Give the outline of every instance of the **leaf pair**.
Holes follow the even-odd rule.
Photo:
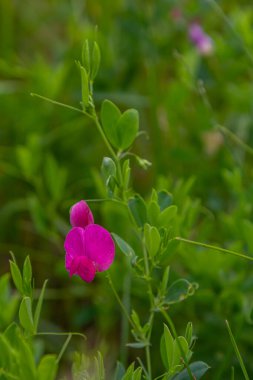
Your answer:
[[[105,100],[102,105],[101,114],[101,119],[104,131],[108,139],[113,146],[119,150],[124,150],[128,148],[134,141],[136,137],[139,127],[139,116],[137,110],[133,109],[129,109],[122,113],[115,104],[108,100]]]

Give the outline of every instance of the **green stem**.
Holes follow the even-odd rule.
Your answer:
[[[154,300],[152,288],[150,282],[150,272],[148,256],[147,252],[144,238],[142,239],[143,245],[143,252],[144,260],[145,272],[147,280],[148,287],[148,291],[150,303],[150,307],[151,313],[149,318],[149,322],[150,326],[148,338],[149,342],[151,337],[153,325],[154,315],[154,304],[153,300]],[[146,354],[147,368],[150,380],[152,379],[152,368],[151,363],[150,348],[150,344],[145,347]]]
[[[230,338],[231,341],[235,352],[241,367],[245,380],[250,380],[249,376],[248,375],[247,371],[240,353],[234,337],[232,332],[228,321],[226,320],[225,322],[227,327]]]
[[[36,97],[51,103],[59,106],[73,110],[81,113],[85,113],[86,115],[90,117],[91,116],[82,110],[78,108],[62,103],[51,99],[35,93],[34,93],[29,94],[33,97]]]
[[[119,178],[118,177],[120,185],[120,186],[122,190],[122,196],[124,202],[123,180],[122,171],[121,169],[120,160],[118,156],[116,154],[110,143],[107,138],[99,121],[95,108],[94,103],[93,105],[93,109],[92,118],[103,140],[115,162],[116,165]]]
[[[72,332],[64,332],[60,333],[50,332],[38,332],[34,335],[38,336],[36,335],[43,336],[41,335],[56,336],[64,336],[68,335],[69,337],[69,335],[74,336],[79,336],[83,338],[85,340],[87,339],[85,335],[80,333]]]
[[[193,245],[201,247],[218,251],[223,253],[228,254],[235,256],[252,261],[253,261],[253,257],[248,256],[244,254],[233,251],[223,248],[199,242],[194,241],[187,239],[179,237],[175,237],[174,239],[179,241],[187,243]]]
[[[70,333],[66,340],[57,358],[57,363],[60,363],[58,362],[62,359],[61,358],[63,355],[72,337],[72,333],[71,335]]]
[[[175,340],[176,340],[178,346],[182,356],[183,362],[183,363],[185,366],[189,376],[191,380],[196,380],[194,376],[191,371],[190,366],[189,368],[188,362],[181,344],[179,339],[174,325],[171,319],[165,310],[161,308],[160,311],[169,325]]]
[[[224,126],[217,124],[217,128],[225,135],[229,137],[232,141],[242,148],[249,154],[253,155],[253,149],[241,140],[237,135],[232,132],[227,128]]]
[[[120,306],[128,321],[130,325],[134,328],[135,328],[135,326],[130,317],[127,311],[118,294],[115,288],[111,278],[109,274],[107,276],[109,283],[110,286]]]
[[[125,366],[127,365],[128,354],[128,350],[126,350],[126,346],[128,341],[129,333],[129,326],[128,319],[125,314],[122,315],[121,326],[121,339],[120,356],[122,364]],[[131,281],[131,277],[129,273],[129,269],[127,267],[126,271],[127,271],[124,278],[123,287],[123,292],[122,303],[124,306],[127,313],[127,315],[129,315],[130,309],[130,305]]]

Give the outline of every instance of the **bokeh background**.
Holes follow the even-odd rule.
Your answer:
[[[167,188],[174,196],[174,201],[179,207],[181,236],[199,241],[215,244],[252,255],[253,245],[252,202],[253,198],[252,165],[252,150],[242,145],[253,146],[253,32],[253,11],[251,1],[173,0],[51,0],[37,1],[0,0],[0,201],[0,235],[1,273],[8,271],[9,250],[13,251],[20,264],[28,253],[32,261],[36,288],[40,288],[45,278],[50,278],[43,313],[42,329],[49,331],[80,331],[88,336],[86,345],[74,338],[61,369],[67,372],[71,362],[71,352],[76,349],[91,353],[99,350],[104,353],[109,373],[118,357],[121,314],[105,276],[101,275],[89,286],[76,278],[70,279],[64,267],[64,237],[69,228],[69,208],[76,200],[105,197],[105,190],[99,173],[103,156],[108,154],[93,125],[82,115],[30,96],[31,92],[78,107],[81,98],[80,77],[74,60],[80,58],[83,41],[87,38],[96,38],[101,48],[101,66],[95,85],[95,99],[98,110],[103,99],[107,98],[118,104],[120,108],[135,107],[140,113],[141,130],[145,132],[136,141],[132,151],[152,162],[151,168],[145,171],[132,161],[133,175],[132,186],[144,197],[149,197],[152,187]],[[253,376],[252,347],[253,265],[243,260],[190,246],[181,245],[170,262],[175,277],[182,276],[200,284],[195,295],[174,308],[172,314],[178,330],[182,333],[188,321],[193,321],[196,337],[194,360],[205,360],[213,368],[206,377],[217,380],[227,378],[232,365],[239,369],[224,323],[225,318],[229,320],[249,372]],[[134,245],[128,221],[121,208],[109,203],[90,203],[96,220]],[[192,23],[199,24],[210,39],[211,47],[205,52],[201,51],[188,34]],[[119,252],[111,273],[120,294],[123,288],[122,277],[125,269]],[[132,288],[132,303],[145,314],[146,301],[141,287]],[[60,350],[62,340],[54,338],[41,342],[49,352]],[[153,354],[158,371],[160,361],[158,348]],[[142,353],[129,350],[129,360]],[[160,344],[153,336],[153,346]]]

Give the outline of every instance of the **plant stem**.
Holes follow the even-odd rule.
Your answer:
[[[128,319],[125,314],[122,315],[121,326],[121,339],[120,356],[122,364],[125,366],[127,365],[127,356],[128,352],[126,349],[126,345],[128,341],[129,333],[129,328]],[[123,304],[128,315],[129,315],[130,309],[130,305],[131,299],[130,301],[131,280],[131,276],[129,275],[129,271],[127,267],[126,271],[127,271],[125,275],[123,285],[123,289],[122,304]]]
[[[36,97],[51,103],[62,107],[70,109],[76,111],[80,113],[84,113],[89,116],[87,113],[86,113],[81,109],[68,105],[64,103],[59,102],[43,96],[35,93],[33,93],[29,94],[33,97]]]
[[[65,351],[72,337],[72,334],[70,333],[65,342],[63,345],[63,346],[57,358],[57,363],[60,363],[58,362],[62,359],[61,358]]]
[[[242,258],[252,261],[253,261],[253,257],[248,256],[244,254],[233,251],[223,248],[215,246],[210,245],[205,243],[193,241],[191,240],[179,237],[175,237],[174,239],[179,241],[187,243],[193,245],[201,247],[218,251],[223,253],[233,255]]]
[[[115,288],[111,278],[109,274],[108,273],[107,277],[112,290],[122,310],[130,324],[134,329],[135,327],[135,326],[132,321],[129,315],[117,292]]]
[[[85,340],[87,339],[85,335],[80,333],[72,332],[64,332],[60,333],[52,332],[38,332],[34,335],[38,336],[36,335],[41,335],[58,336],[64,336],[68,335],[69,337],[69,335],[74,336],[79,336],[83,338]]]
[[[192,373],[187,361],[185,354],[179,339],[174,325],[171,319],[167,313],[162,307],[160,310],[160,311],[169,325],[171,329],[173,335],[176,340],[178,346],[182,356],[183,362],[183,363],[185,366],[189,376],[191,380],[196,380],[193,374]]]
[[[247,152],[248,154],[253,155],[253,149],[248,145],[241,140],[237,135],[232,132],[227,128],[224,126],[217,124],[216,126],[223,134],[228,136],[231,140]]]
[[[93,109],[92,115],[91,115],[98,130],[103,140],[115,162],[116,165],[119,178],[118,177],[120,185],[120,186],[122,190],[122,200],[124,201],[123,181],[122,171],[121,169],[120,160],[118,156],[116,154],[110,143],[107,138],[99,121],[95,108],[94,103],[92,103]]]
[[[228,321],[227,320],[225,321],[226,325],[230,338],[232,344],[237,357],[240,364],[241,369],[243,373],[245,380],[250,380],[249,376],[248,375],[247,371],[240,353],[234,337],[232,332]]]
[[[145,243],[144,237],[142,238],[143,248],[144,263],[145,269],[145,273],[147,278],[148,290],[149,297],[150,303],[150,314],[149,321],[150,327],[148,337],[149,343],[151,337],[153,325],[154,313],[154,298],[152,288],[150,282],[150,272],[148,256]],[[150,348],[150,344],[145,347],[146,354],[147,368],[150,380],[152,379],[152,368],[151,363]]]

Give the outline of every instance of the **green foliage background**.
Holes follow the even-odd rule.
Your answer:
[[[50,278],[42,320],[46,329],[83,331],[88,337],[87,352],[99,349],[106,355],[109,371],[117,357],[119,344],[118,333],[121,321],[121,314],[105,277],[99,276],[93,284],[87,285],[76,279],[69,279],[64,267],[63,239],[69,228],[68,209],[76,200],[103,197],[105,191],[99,175],[102,158],[107,152],[94,127],[87,119],[73,111],[58,107],[30,96],[31,91],[77,107],[81,99],[80,78],[74,60],[79,58],[83,40],[96,36],[101,49],[102,62],[94,90],[98,110],[103,99],[108,97],[123,110],[132,107],[139,109],[141,128],[146,133],[137,139],[132,151],[152,161],[152,167],[145,171],[132,161],[134,171],[133,186],[144,198],[150,195],[152,187],[167,188],[173,195],[181,216],[186,215],[179,223],[181,236],[204,242],[209,242],[250,255],[253,249],[252,201],[253,197],[252,174],[252,151],[245,149],[235,139],[235,135],[249,146],[253,146],[252,120],[253,104],[252,70],[253,54],[253,40],[252,33],[253,11],[250,1],[212,1],[128,0],[66,1],[46,0],[42,2],[2,0],[0,4],[0,102],[1,106],[0,153],[0,233],[1,273],[8,271],[9,250],[14,251],[18,262],[22,262],[26,254],[30,255],[37,287],[41,287],[45,278]],[[236,258],[182,244],[171,260],[175,277],[182,276],[200,284],[195,295],[173,309],[175,324],[180,332],[189,320],[193,322],[198,339],[193,356],[207,362],[212,368],[206,379],[227,379],[229,367],[238,365],[234,356],[224,322],[229,319],[249,373],[253,374],[252,345],[253,268],[251,264]],[[126,216],[120,207],[107,203],[90,203],[96,219],[135,246]],[[214,53],[206,58],[200,55],[188,38],[188,25],[197,19],[214,41]],[[119,251],[111,273],[120,293],[123,287],[124,265]],[[136,283],[132,290],[132,302],[144,310],[146,301],[141,286]],[[47,350],[55,350],[63,343],[56,340],[47,340]],[[137,354],[133,349],[129,354],[133,360]],[[181,15],[176,19],[175,10],[179,10]]]

